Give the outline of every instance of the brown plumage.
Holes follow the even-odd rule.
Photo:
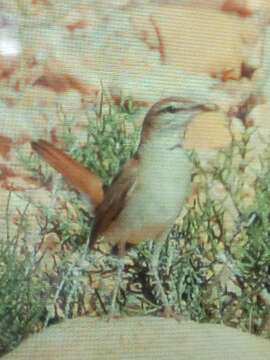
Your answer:
[[[172,97],[164,99],[153,105],[146,115],[143,124],[140,143],[136,155],[126,163],[109,188],[104,188],[100,178],[71,157],[44,140],[32,142],[33,149],[39,154],[53,167],[64,176],[67,181],[78,190],[87,194],[95,214],[95,223],[92,233],[91,243],[94,244],[98,236],[104,236],[105,241],[123,248],[127,244],[136,244],[143,240],[152,239],[159,239],[168,233],[175,219],[181,210],[190,185],[191,165],[185,151],[181,146],[184,136],[186,124],[199,112],[212,109],[203,104],[178,97]]]

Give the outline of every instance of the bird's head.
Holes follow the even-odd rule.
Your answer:
[[[190,121],[199,113],[203,111],[212,111],[217,109],[217,106],[213,104],[208,104],[201,102],[195,101],[180,97],[170,97],[161,100],[153,105],[147,113],[144,119],[141,136],[141,145],[154,137],[175,137],[178,133],[183,134],[188,123]]]

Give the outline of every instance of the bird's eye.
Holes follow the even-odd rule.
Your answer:
[[[175,107],[171,105],[172,106],[168,106],[166,109],[166,112],[171,113],[176,113],[178,109]]]

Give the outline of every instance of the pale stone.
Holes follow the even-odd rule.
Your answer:
[[[117,95],[121,94],[125,96],[132,95],[136,100],[145,101],[152,103],[169,96],[180,96],[189,98],[197,101],[214,102],[217,94],[223,93],[222,89],[217,87],[222,84],[216,79],[211,78],[208,74],[190,74],[172,65],[159,65],[154,65],[150,68],[145,68],[142,70],[135,73],[135,71],[130,72],[128,78],[125,73],[120,73],[117,79],[113,79],[110,87],[112,94]],[[226,95],[221,95],[222,99]]]
[[[227,147],[231,142],[231,135],[229,129],[229,120],[223,112],[219,111],[213,112],[204,112],[200,114],[188,125],[186,133],[185,140],[183,146],[188,149],[214,149]]]
[[[109,322],[105,319],[93,318],[80,318],[73,320],[67,320],[60,324],[52,326],[41,333],[32,336],[11,353],[2,358],[7,360],[24,359],[40,360],[44,359],[59,360],[66,359],[95,360],[106,359],[110,360],[127,359],[186,360],[217,360],[264,360],[269,357],[270,347],[270,341],[240,331],[236,329],[214,324],[201,324],[189,321],[178,321],[171,319],[152,317],[133,317],[113,319]]]
[[[161,6],[150,9],[148,16],[143,16],[140,11],[133,15],[133,23],[138,35],[148,45],[149,49],[156,49],[160,54],[160,59],[162,63],[174,65],[184,70],[199,73],[207,73],[218,77],[232,79],[238,79],[240,76],[243,57],[242,53],[244,45],[242,40],[242,36],[251,25],[253,32],[257,33],[256,27],[234,16],[208,9],[183,7],[179,6]]]
[[[234,139],[234,140],[239,141],[241,140],[245,131],[245,127],[243,123],[240,119],[236,117],[232,117],[231,119],[230,128],[231,133]]]
[[[69,31],[81,31],[79,30],[91,27],[90,28],[94,27],[98,25],[98,20],[94,7],[82,2],[76,6],[71,9],[64,17],[62,21]]]
[[[246,121],[249,126],[254,129],[254,131],[251,136],[250,140],[250,144],[253,148],[253,156],[257,157],[263,153],[269,146],[270,138],[270,103],[266,103],[264,104],[260,104],[254,107],[248,116]]]
[[[270,96],[270,28],[269,26],[265,28],[264,37],[264,42],[262,56],[261,63],[262,61],[261,67],[256,73],[257,90],[258,94],[263,96],[266,100],[268,100]]]
[[[243,63],[244,66],[242,70],[242,75],[250,77],[252,80],[254,75],[253,72],[261,67],[262,57],[264,50],[264,30],[265,30],[263,22],[256,18],[252,18],[245,21],[245,29],[242,33],[241,37],[243,42],[246,45],[242,47]]]
[[[16,17],[12,14],[6,12],[1,9],[0,18],[0,79],[7,77],[14,71],[19,62],[19,57],[22,50],[20,40],[19,41],[18,25]]]
[[[247,123],[250,128],[250,138],[248,146],[249,151],[248,152],[246,158],[248,165],[246,169],[246,173],[249,179],[251,184],[255,181],[254,177],[258,174],[265,170],[264,166],[264,162],[261,162],[261,159],[267,158],[269,153],[270,131],[270,124],[269,120],[270,112],[270,103],[260,104],[253,108],[251,112],[248,116],[246,120]]]
[[[45,134],[50,131],[50,127],[48,125],[48,118],[46,118],[50,116],[50,111],[47,112],[47,117],[41,112],[39,108],[24,106],[24,104],[14,107],[10,107],[4,104],[5,103],[0,103],[1,129],[1,135],[7,136],[15,140],[23,138],[30,139],[33,137],[39,137]]]
[[[182,0],[181,3],[181,5],[183,5],[191,7],[202,7],[210,9],[219,9],[222,7],[224,0]],[[176,1],[172,1],[169,3],[175,3],[175,4],[179,3],[177,0]],[[160,2],[161,4],[165,2],[161,0]]]

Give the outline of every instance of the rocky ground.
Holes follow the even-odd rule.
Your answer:
[[[115,360],[131,358],[135,360],[139,359],[176,360],[213,360],[218,358],[222,360],[250,360],[254,359],[261,360],[267,360],[270,346],[267,340],[257,338],[248,334],[241,333],[234,329],[230,329],[221,325],[205,324],[197,324],[193,322],[178,322],[174,319],[168,319],[153,317],[148,317],[146,322],[144,317],[132,318],[124,318],[108,322],[100,319],[83,318],[67,321],[59,325],[53,326],[42,333],[28,339],[17,349],[3,358],[7,360],[44,359],[60,360],[64,359],[71,360],[75,359],[86,360],[90,358],[94,360],[106,359]],[[76,334],[77,341],[74,343],[74,334]],[[98,339],[102,339],[101,345]]]
[[[0,134],[1,174],[1,197],[4,201],[6,189],[19,190],[33,185],[27,175],[20,173],[19,165],[13,153],[20,151],[29,151],[28,140],[39,137],[60,136],[59,107],[73,118],[73,128],[82,129],[85,122],[85,107],[94,103],[101,90],[101,82],[108,93],[115,97],[130,96],[136,101],[147,106],[162,97],[173,95],[180,95],[216,103],[225,114],[230,114],[229,120],[239,128],[247,121],[264,129],[264,136],[268,128],[267,116],[269,112],[268,99],[268,37],[269,4],[265,1],[143,1],[66,1],[64,5],[59,1],[30,1],[2,1],[1,30],[2,48],[0,62],[1,85],[0,92],[1,129]],[[230,135],[224,122],[211,119],[203,119],[188,133],[187,140],[189,148],[205,149],[222,147],[230,142]],[[241,109],[252,97],[251,109],[243,115]],[[11,49],[5,53],[5,42],[11,43]],[[210,136],[209,129],[216,135]]]
[[[147,107],[162,97],[176,95],[205,100],[217,104],[220,108],[213,118],[201,118],[189,129],[186,140],[186,147],[202,151],[227,146],[232,139],[228,126],[229,122],[237,134],[247,125],[261,128],[264,138],[268,133],[268,116],[270,109],[268,102],[269,83],[268,78],[269,6],[267,1],[144,1],[66,1],[64,5],[59,1],[12,1],[1,2],[1,30],[0,74],[1,78],[0,99],[0,112],[1,116],[0,143],[1,168],[0,179],[2,205],[4,205],[8,189],[17,191],[36,187],[33,181],[17,161],[17,152],[29,152],[29,140],[41,137],[52,139],[61,136],[61,119],[59,109],[69,116],[73,128],[80,136],[86,122],[85,109],[90,108],[100,94],[102,85],[115,100],[120,96],[130,96],[138,103]],[[6,51],[5,43],[10,44],[10,49]]]

